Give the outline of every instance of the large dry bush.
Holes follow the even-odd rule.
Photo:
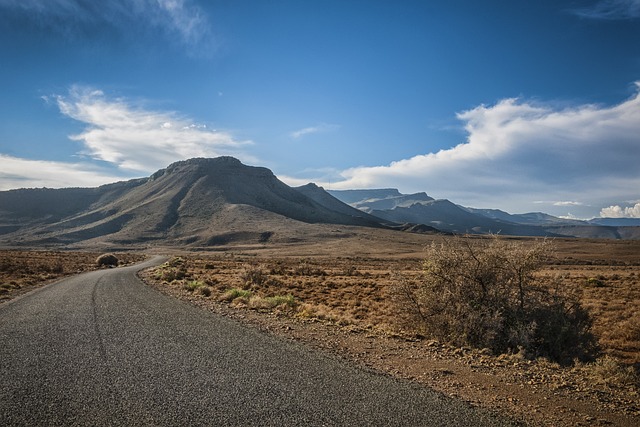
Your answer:
[[[552,257],[552,244],[548,239],[527,243],[495,237],[488,239],[465,237],[450,238],[428,247],[422,277],[417,280],[397,280],[394,292],[403,312],[401,317],[419,332],[434,338],[455,344],[490,349],[495,353],[520,352],[530,357],[542,356],[563,363],[568,363],[575,359],[586,360],[593,356],[596,349],[595,340],[590,331],[591,318],[575,299],[563,292],[548,279],[536,273]]]

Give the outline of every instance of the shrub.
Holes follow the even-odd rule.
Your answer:
[[[188,292],[193,292],[203,287],[205,285],[202,282],[194,280],[194,281],[189,282],[184,286],[185,290],[190,291]]]
[[[454,237],[428,247],[422,277],[414,282],[403,278],[396,280],[394,292],[396,302],[401,304],[403,319],[415,330],[434,338],[462,346],[491,349],[495,354],[520,352],[532,357],[542,356],[561,363],[571,363],[574,359],[587,360],[596,352],[595,339],[590,332],[591,318],[575,299],[562,293],[546,279],[536,273],[552,255],[551,241],[542,240],[528,245],[517,241],[509,241],[495,236],[489,240],[466,237]]]
[[[299,265],[294,268],[293,274],[299,276],[326,276],[327,274],[325,271],[319,268],[315,267],[305,260],[302,260]]]
[[[604,356],[593,363],[585,365],[584,368],[588,377],[597,384],[603,384],[612,387],[636,387],[640,386],[640,377],[632,366],[626,366],[622,364],[614,358],[610,356]]]
[[[100,266],[104,266],[113,267],[117,266],[119,262],[117,257],[113,254],[107,253],[108,254],[103,254],[99,256],[96,260],[97,265]]]
[[[248,300],[252,295],[252,291],[244,290],[236,288],[232,288],[225,292],[220,298],[221,301],[225,301],[230,302],[236,299],[241,298]]]
[[[284,306],[291,308],[296,307],[296,302],[294,296],[290,294],[286,295],[278,295],[270,297],[265,298],[268,303],[273,307]]]
[[[259,286],[265,283],[268,277],[261,268],[254,266],[246,266],[240,275],[240,278],[246,286]]]

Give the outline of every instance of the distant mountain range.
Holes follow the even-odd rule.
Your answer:
[[[515,235],[623,238],[640,238],[640,228],[634,222],[602,219],[602,223],[566,220],[543,214],[512,215],[501,211],[464,208],[446,200],[435,200],[424,193],[405,195],[394,189],[327,191],[313,184],[292,188],[280,181],[267,168],[246,166],[230,156],[212,159],[193,159],[174,163],[148,177],[91,188],[39,189],[21,189],[0,192],[0,246],[59,247],[141,247],[154,246],[209,247],[231,243],[260,244],[271,242],[295,242],[334,232],[328,225],[363,227],[424,233],[498,233]]]
[[[460,206],[445,199],[436,200],[423,193],[405,195],[394,189],[374,189],[370,190],[329,190],[330,194],[348,204],[370,214],[391,222],[425,224],[446,232],[486,234],[491,233],[510,235],[534,236],[579,237],[626,239],[640,239],[640,219],[626,218],[622,219],[602,218],[585,221],[559,218],[543,213],[510,214],[496,209],[477,209]]]

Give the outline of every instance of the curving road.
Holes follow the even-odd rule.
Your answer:
[[[281,340],[167,297],[142,284],[135,276],[137,270],[163,261],[157,258],[137,266],[91,272],[67,279],[0,306],[0,425],[92,425],[131,426],[135,425],[286,426],[456,426],[509,425],[504,421],[416,385],[359,368],[296,344]]]

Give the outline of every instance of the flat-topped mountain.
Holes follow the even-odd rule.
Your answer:
[[[305,228],[300,224],[335,224],[372,227],[385,227],[384,221],[350,207],[316,187],[314,198],[279,181],[269,169],[244,165],[238,160],[229,156],[210,159],[200,158],[176,162],[146,178],[102,186],[97,188],[47,189],[25,189],[0,192],[0,239],[3,245],[70,244],[89,241],[123,245],[159,242],[189,245],[216,245],[233,241],[264,242],[279,234],[283,235],[296,228]],[[316,201],[321,196],[325,203]]]

